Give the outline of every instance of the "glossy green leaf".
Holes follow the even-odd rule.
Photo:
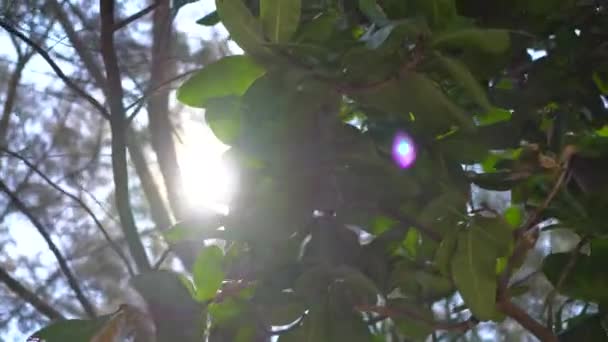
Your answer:
[[[212,64],[205,67],[196,73],[189,79],[181,85],[177,91],[177,99],[184,104],[194,107],[205,107],[212,98],[234,95],[242,95],[256,79],[263,75],[265,71],[249,57],[241,55],[227,56]]]
[[[510,206],[505,210],[504,215],[506,222],[514,228],[519,228],[523,222],[523,216],[524,214],[522,208],[519,206]]]
[[[479,230],[467,230],[459,233],[457,250],[451,262],[452,276],[457,287],[465,303],[476,317],[481,320],[491,320],[497,318],[497,313],[495,305],[497,282],[497,277],[495,271],[497,254],[494,246],[488,244],[485,234],[481,234]]]
[[[192,272],[196,289],[196,299],[199,301],[207,301],[215,296],[223,281],[225,276],[222,265],[223,261],[223,252],[218,246],[210,246],[202,249],[199,253],[194,264]]]
[[[195,22],[198,24],[204,26],[213,26],[219,23],[220,19],[219,15],[217,11],[213,11]]]
[[[453,58],[439,55],[437,58],[443,69],[450,75],[454,82],[465,89],[470,97],[482,108],[489,112],[492,107],[486,95],[486,87],[482,87],[481,83],[473,76],[467,66],[461,62]]]
[[[476,49],[483,52],[495,54],[503,53],[510,47],[510,38],[508,30],[496,29],[481,29],[472,28],[445,32],[433,38],[431,42],[431,46],[440,49],[458,48],[463,49]]]
[[[221,19],[222,23],[230,33],[230,37],[244,50],[251,55],[265,59],[273,55],[265,45],[267,42],[264,37],[262,25],[260,21],[254,17],[250,11],[245,5],[242,0],[215,0],[216,7]]]
[[[269,38],[271,42],[280,43],[288,42],[296,31],[299,25],[301,8],[301,0],[260,0],[260,13],[265,35]]]
[[[100,330],[112,315],[105,315],[93,320],[87,320],[77,319],[58,321],[40,330],[29,337],[27,341],[35,342],[39,341],[52,342],[63,342],[67,341],[80,342],[89,342]]]

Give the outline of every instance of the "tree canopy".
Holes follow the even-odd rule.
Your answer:
[[[223,25],[244,54],[226,56],[198,70],[177,89],[177,99],[187,106],[205,109],[205,121],[217,138],[231,147],[223,157],[238,173],[238,190],[229,204],[229,214],[175,215],[182,220],[162,234],[171,247],[188,242],[199,247],[184,273],[170,267],[152,268],[136,231],[125,228],[134,225],[127,188],[116,182],[115,196],[121,224],[138,271],[129,280],[147,303],[145,311],[123,304],[116,312],[90,320],[66,320],[51,324],[33,336],[49,342],[71,340],[109,341],[130,336],[142,341],[271,341],[400,341],[449,340],[463,336],[483,323],[511,320],[541,341],[608,340],[608,269],[604,264],[608,251],[608,227],[604,218],[608,204],[608,21],[606,2],[586,0],[489,1],[469,0],[215,0],[216,11],[196,21],[203,26]],[[101,104],[110,119],[112,146],[127,146],[123,107],[120,80],[111,76],[116,63],[111,55],[113,1],[101,0],[101,46],[108,82],[108,104]],[[566,230],[577,238],[571,249],[550,252],[535,266],[528,260],[544,235]],[[511,199],[505,208],[496,208],[477,197],[479,191],[508,193]],[[118,148],[111,152],[114,178],[126,172],[126,151]],[[539,274],[551,284],[544,292],[526,282],[528,274]],[[174,1],[172,11],[177,11],[189,1]],[[540,309],[532,310],[529,302],[540,303]],[[181,195],[167,189],[168,197]]]

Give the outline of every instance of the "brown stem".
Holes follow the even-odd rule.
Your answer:
[[[38,231],[45,241],[58,262],[60,268],[66,277],[69,285],[75,293],[79,301],[87,313],[91,317],[95,317],[95,311],[93,306],[85,296],[76,278],[72,272],[67,262],[52,239],[50,234],[31,212],[16,194],[16,193],[9,189],[7,185],[0,180],[0,190],[8,195],[10,199],[20,212],[23,213]]]
[[[517,322],[523,327],[536,336],[541,342],[557,342],[558,340],[556,336],[552,331],[535,320],[523,310],[513,303],[509,299],[505,298],[497,303],[497,308],[503,313]]]
[[[61,320],[65,318],[60,312],[44,301],[33,292],[27,288],[9,274],[2,268],[0,268],[0,280],[14,293],[26,302],[32,305],[34,308],[47,317],[52,320]]]
[[[115,191],[115,200],[121,223],[129,248],[140,271],[146,271],[151,269],[145,250],[138,234],[130,201],[130,194],[128,180],[127,158],[126,115],[122,101],[124,96],[121,80],[120,71],[114,46],[114,0],[100,0],[101,32],[101,52],[106,71],[106,93],[110,109],[110,121],[112,140],[111,146],[112,150],[112,166]]]
[[[414,320],[426,323],[435,330],[458,331],[465,332],[477,325],[478,321],[474,318],[461,322],[456,323],[444,322],[438,322],[421,315],[416,309],[400,306],[399,308],[383,306],[377,306],[361,305],[356,307],[356,310],[376,313],[382,316],[393,317],[405,317]]]

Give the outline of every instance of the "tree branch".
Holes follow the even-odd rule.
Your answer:
[[[141,272],[151,269],[144,247],[139,237],[130,202],[127,161],[126,113],[122,101],[124,96],[120,75],[120,71],[114,46],[114,0],[100,0],[101,32],[101,52],[106,71],[106,94],[110,109],[110,121],[112,140],[112,165],[115,190],[115,199],[123,231],[132,254]]]
[[[108,242],[110,246],[122,260],[126,266],[130,274],[135,275],[129,261],[120,248],[113,240],[103,226],[101,222],[86,203],[78,197],[66,191],[50,179],[32,163],[27,159],[19,154],[4,147],[0,147],[0,151],[1,151],[21,161],[29,168],[42,178],[49,185],[53,188],[74,201],[90,216],[104,237]]]
[[[33,214],[28,209],[24,202],[23,203],[14,192],[10,190],[4,182],[0,180],[0,190],[8,195],[10,199],[20,212],[23,213],[39,232],[45,241],[58,262],[59,266],[66,277],[69,285],[75,293],[82,306],[90,317],[96,317],[95,311],[93,306],[85,296],[78,282],[58,248],[52,240],[51,236]]]
[[[168,196],[170,206],[175,217],[179,220],[183,219],[184,211],[181,195],[183,191],[181,180],[181,175],[172,133],[172,125],[169,115],[169,91],[163,88],[148,98],[147,107],[150,137],[152,146],[157,158],[166,192]],[[150,75],[150,89],[159,88],[174,73],[175,63],[169,55],[171,40],[173,33],[171,22],[170,0],[157,0],[157,7],[153,15],[153,41],[151,54]]]
[[[22,33],[15,29],[8,23],[0,19],[0,26],[13,35],[17,37],[29,45],[33,49],[46,61],[56,74],[66,85],[69,88],[82,97],[101,113],[104,117],[109,118],[109,114],[103,105],[73,82],[61,69],[44,49]]]
[[[4,269],[0,267],[0,280],[14,293],[26,302],[33,306],[34,308],[47,317],[52,320],[61,320],[65,317],[57,310],[44,301],[33,292],[28,289],[4,270]]]
[[[360,305],[355,308],[360,311],[371,312],[377,313],[381,316],[392,317],[406,317],[406,318],[425,323],[435,330],[457,331],[464,332],[468,331],[479,323],[475,318],[471,318],[465,321],[456,323],[446,322],[437,322],[422,315],[415,309],[401,306],[399,308],[384,306],[380,306]]]
[[[114,31],[119,30],[140,18],[146,15],[152,11],[157,7],[159,6],[162,0],[157,0],[159,1],[156,1],[152,4],[138,12],[120,21],[114,25]]]
[[[543,342],[557,342],[558,340],[555,334],[550,330],[535,320],[523,310],[513,303],[507,298],[502,298],[497,304],[497,308],[507,316],[513,319]]]

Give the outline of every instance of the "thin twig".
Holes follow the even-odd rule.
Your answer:
[[[197,69],[188,70],[173,77],[163,82],[157,86],[153,88],[147,90],[141,97],[130,104],[126,106],[126,111],[130,110],[135,107],[143,106],[148,98],[154,95],[158,91],[171,84],[172,83],[192,74],[199,71],[201,69],[197,68]],[[134,110],[127,119],[128,122],[132,121],[133,119],[140,110]]]
[[[162,264],[166,259],[171,251],[171,249],[169,248],[163,251],[163,252],[156,263],[153,266],[153,270],[159,270],[159,269]]]
[[[50,56],[45,49],[19,31],[15,29],[8,23],[0,19],[0,27],[4,28],[6,31],[22,40],[38,53],[49,65],[60,79],[71,89],[86,100],[102,114],[105,118],[109,118],[109,114],[103,105],[72,81],[61,69]]]
[[[25,204],[13,191],[9,189],[7,185],[0,179],[0,190],[8,195],[10,199],[20,212],[23,213],[39,232],[47,244],[49,248],[57,260],[60,268],[66,277],[69,285],[75,293],[82,306],[90,317],[94,317],[96,316],[94,307],[86,297],[83,292],[79,284],[71,270],[66,260],[61,253],[57,245],[53,242],[50,234],[41,223],[31,212]]]
[[[129,274],[133,276],[134,272],[127,257],[123,253],[120,248],[113,240],[101,222],[86,203],[78,197],[65,190],[46,176],[43,172],[39,170],[37,166],[32,163],[27,159],[19,154],[4,147],[0,147],[0,151],[9,155],[21,161],[29,168],[42,178],[45,182],[53,188],[74,201],[90,216],[104,237],[108,242],[110,246],[118,255],[127,267]]]
[[[162,1],[155,1],[154,3],[134,14],[120,21],[114,25],[114,31],[115,31],[119,30],[135,21],[153,11],[161,2]]]
[[[466,332],[475,326],[479,323],[475,318],[471,318],[465,321],[456,323],[446,322],[438,322],[428,318],[421,314],[416,309],[412,309],[401,306],[399,308],[383,306],[360,305],[355,307],[358,311],[373,312],[379,314],[380,316],[393,317],[404,317],[421,322],[424,322],[435,330],[455,331]]]

